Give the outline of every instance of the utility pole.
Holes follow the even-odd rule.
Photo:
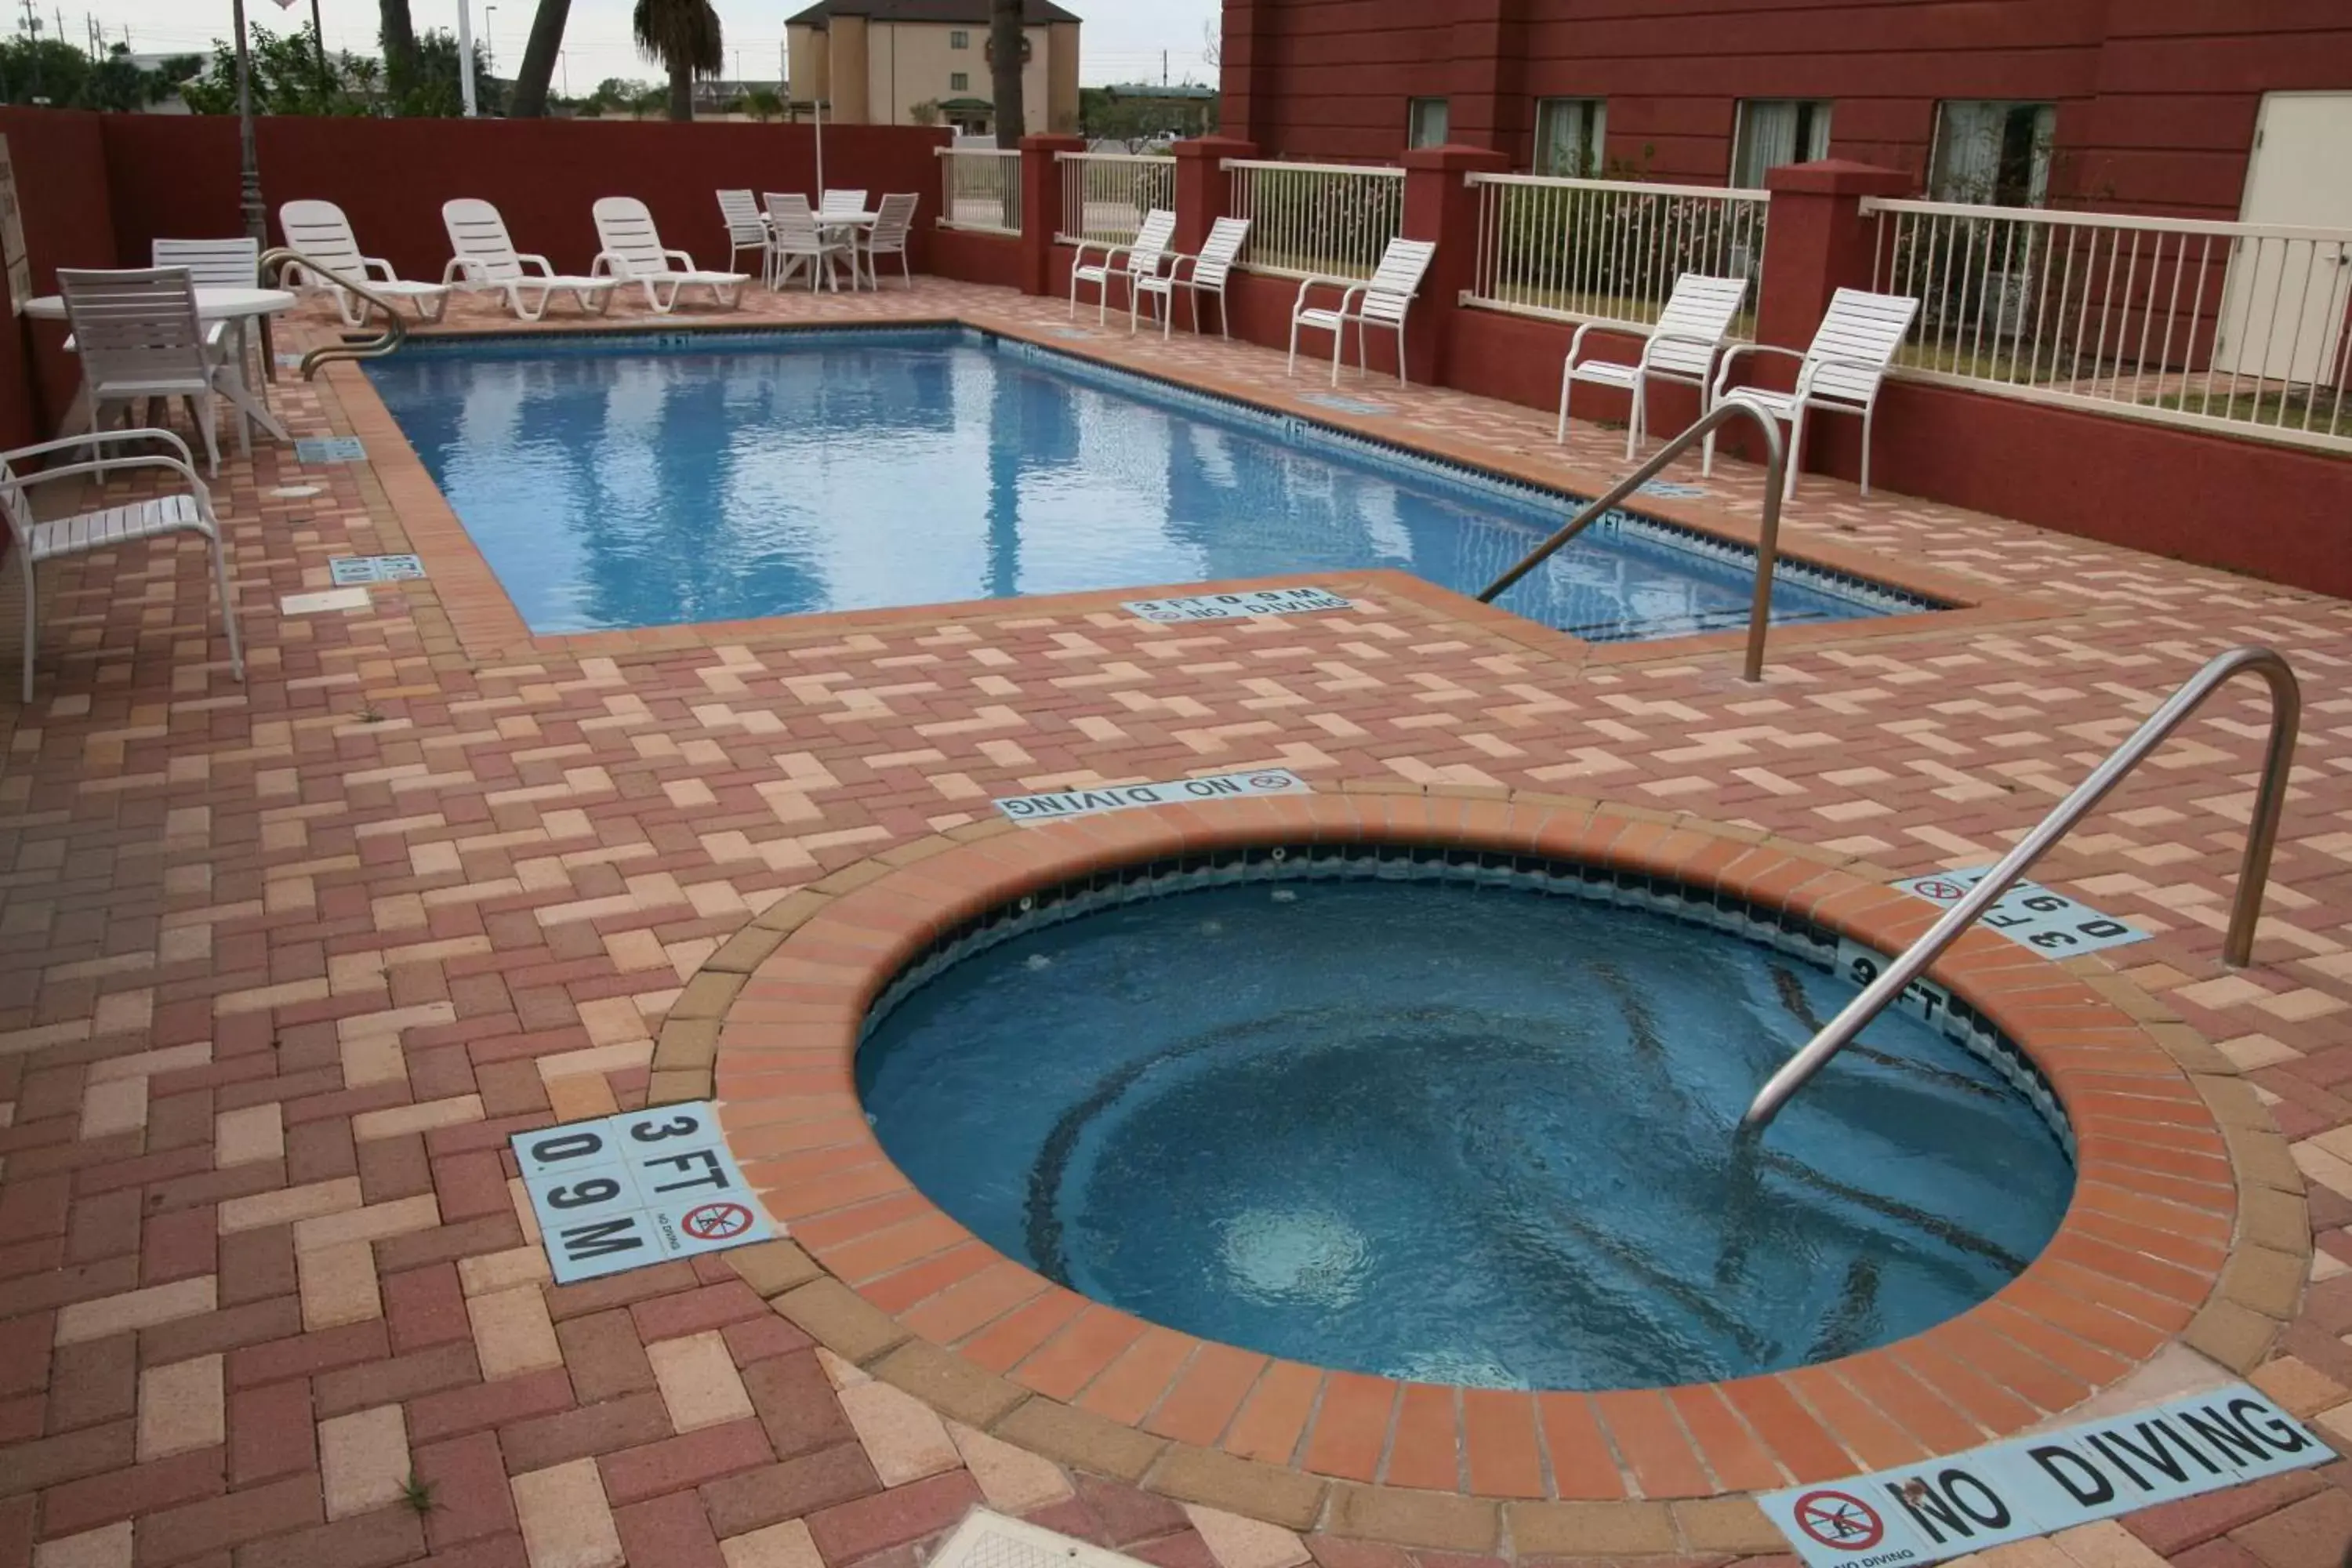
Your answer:
[[[251,65],[244,0],[232,0],[236,43],[236,58],[240,146],[240,205],[247,234],[260,246],[267,247],[267,220],[258,172],[257,142],[251,95]]]
[[[329,68],[320,7],[320,0],[311,0],[314,43],[318,53],[321,92],[327,99],[331,100],[334,84],[333,75]],[[321,111],[328,110],[328,104],[322,101]]]
[[[1162,55],[1162,85],[1164,89],[1169,83],[1169,52],[1163,48]]]
[[[33,47],[30,51],[31,63],[30,99],[33,103],[41,104],[47,101],[40,91],[40,52],[37,47],[42,25],[34,7],[32,0],[23,0],[25,14],[25,26],[30,43]]]

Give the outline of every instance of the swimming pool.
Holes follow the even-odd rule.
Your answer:
[[[1830,1359],[1903,1338],[1968,1310],[2012,1279],[2054,1234],[2074,1186],[2069,1135],[2045,1085],[1980,1019],[1882,1015],[1756,1144],[1733,1131],[1754,1087],[1854,994],[1836,938],[1642,878],[1477,853],[1317,845],[1201,864],[1125,868],[992,913],[939,948],[884,994],[856,1058],[857,1088],[882,1149],[927,1196],[985,1243],[1076,1291],[1169,1328],[1298,1362],[1419,1381],[1491,1387],[1598,1389],[1741,1377]]]
[[[942,328],[418,340],[365,372],[533,633],[568,633],[1276,575],[1298,580],[1367,567],[1394,567],[1475,594],[1564,520],[1572,501],[972,330]],[[1512,589],[1504,607],[1591,641],[1664,637],[1746,624],[1753,554],[1706,536],[1619,513]],[[1915,595],[1783,559],[1772,595],[1775,623],[1837,620],[1936,607]]]

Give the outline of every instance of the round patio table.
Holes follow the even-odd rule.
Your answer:
[[[295,292],[276,289],[198,286],[194,289],[198,321],[233,322],[237,332],[240,367],[245,363],[246,334],[251,321],[292,310],[299,301]],[[224,391],[232,403],[274,438],[282,441],[291,438],[239,374]],[[23,313],[32,319],[62,321],[68,320],[63,295],[46,295],[25,300]]]

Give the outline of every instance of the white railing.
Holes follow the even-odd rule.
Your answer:
[[[1920,299],[1923,309],[1897,367],[1903,374],[2139,417],[2352,451],[2352,231],[1865,198],[1862,211],[1876,219],[1874,287]]]
[[[1231,178],[1228,211],[1253,225],[1238,264],[1248,269],[1288,276],[1371,277],[1389,241],[1402,231],[1405,174],[1401,168],[1223,160],[1220,166]]]
[[[1022,231],[1022,155],[1017,149],[954,148],[937,149],[942,174],[941,226],[1016,235]]]
[[[1057,240],[1125,246],[1133,240],[1146,213],[1154,209],[1175,210],[1176,161],[1172,157],[1132,154],[1057,153],[1063,184],[1061,222]]]
[[[1478,307],[1568,320],[1643,327],[1658,319],[1678,275],[1692,272],[1750,279],[1748,307],[1734,328],[1738,336],[1750,337],[1761,273],[1769,198],[1765,191],[1472,173],[1466,178],[1481,191],[1476,268],[1464,302]]]

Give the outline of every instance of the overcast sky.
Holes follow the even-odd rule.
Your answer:
[[[1214,81],[1214,73],[1202,58],[1203,26],[1218,16],[1218,0],[1064,0],[1083,19],[1082,71],[1087,84],[1160,79],[1163,49],[1171,80]],[[63,37],[78,45],[86,38],[86,16],[102,24],[110,43],[128,35],[137,51],[205,50],[231,31],[231,0],[69,0],[63,5]],[[633,0],[572,0],[563,72],[573,93],[583,93],[606,76],[652,80],[658,73],[637,55],[629,38]],[[808,0],[712,0],[723,20],[729,55],[727,74],[757,80],[778,77],[783,16],[804,7]],[[478,37],[486,26],[498,69],[505,75],[520,61],[535,0],[499,0],[487,16],[483,0],[474,0],[473,25]],[[318,0],[328,47],[375,53],[377,0]],[[291,11],[281,11],[274,0],[247,0],[250,19],[274,29],[308,20],[310,0],[296,0]],[[416,26],[455,28],[459,0],[410,0]],[[57,26],[58,0],[33,0],[49,27]]]

